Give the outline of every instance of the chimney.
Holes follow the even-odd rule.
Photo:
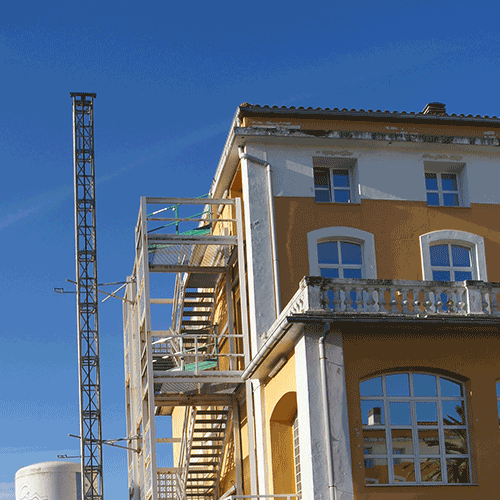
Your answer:
[[[374,407],[369,410],[368,415],[368,425],[381,425],[382,423],[381,412],[381,408],[379,407]]]
[[[432,102],[427,104],[422,112],[423,114],[430,115],[435,115],[437,116],[446,114],[446,105],[442,103],[436,102]]]

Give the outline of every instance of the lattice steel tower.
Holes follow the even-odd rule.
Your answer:
[[[80,423],[82,478],[82,500],[103,500],[102,440],[99,347],[96,232],[93,102],[95,93],[69,93],[73,100],[73,135],[74,157],[76,270],[79,373],[80,399]]]

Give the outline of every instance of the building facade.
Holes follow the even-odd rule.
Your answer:
[[[136,231],[136,259],[125,297],[124,324],[128,435],[136,437],[136,452],[129,451],[130,498],[135,499],[297,498],[322,500],[494,498],[496,494],[496,470],[500,464],[499,447],[500,347],[498,302],[500,267],[494,255],[500,250],[500,196],[495,180],[499,178],[500,118],[447,114],[443,103],[430,103],[419,113],[256,106],[245,104],[238,107],[207,199],[143,198]],[[174,468],[165,465],[168,445],[173,447]],[[173,424],[167,434],[165,420]]]

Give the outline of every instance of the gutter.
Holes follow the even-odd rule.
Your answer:
[[[251,360],[242,374],[242,379],[246,380],[250,378],[261,363],[280,341],[292,326],[294,324],[290,322],[286,316],[273,333],[260,348],[256,355]]]
[[[330,415],[328,397],[327,372],[325,346],[325,340],[330,328],[330,323],[325,323],[324,327],[324,331],[318,342],[318,348],[320,375],[320,377],[324,430],[326,441],[326,456],[328,476],[328,492],[330,500],[336,500],[336,491],[334,473],[332,451],[331,446],[332,442],[330,428]]]
[[[272,188],[271,169],[271,165],[267,162],[258,158],[245,153],[243,147],[238,147],[239,159],[244,159],[251,162],[266,167],[267,187],[267,194],[270,223],[271,241],[272,261],[274,284],[275,306],[275,317],[277,318],[281,312],[280,289],[278,270],[278,261],[276,240],[277,238],[276,234],[275,215],[274,202]]]

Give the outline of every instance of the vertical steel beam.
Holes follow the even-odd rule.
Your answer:
[[[89,93],[69,93],[73,100],[73,137],[74,157],[75,233],[78,341],[80,404],[80,436],[82,475],[82,500],[103,500],[102,443],[101,405],[98,319],[97,262],[96,233],[95,188],[93,101],[97,94]]]

